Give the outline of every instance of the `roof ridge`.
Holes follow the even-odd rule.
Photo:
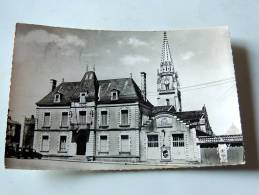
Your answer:
[[[102,79],[98,80],[99,82],[102,81],[117,80],[128,79],[130,80],[130,79],[134,80],[132,78],[128,78],[126,78],[128,77],[122,78],[108,79]]]

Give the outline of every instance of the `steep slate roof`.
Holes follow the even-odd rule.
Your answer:
[[[207,112],[205,106],[203,106],[202,110],[191,111],[181,112],[176,112],[175,115],[181,120],[185,123],[188,124],[193,127],[196,127],[201,118],[204,117],[206,126],[206,133],[198,129],[197,134],[198,136],[203,135],[207,135],[205,134],[212,135],[214,134],[209,123]]]
[[[155,115],[162,112],[166,112],[175,113],[176,111],[174,107],[175,106],[155,106],[152,111],[152,114]]]
[[[55,90],[50,92],[44,97],[39,101],[35,104],[38,106],[59,106],[70,105],[71,102],[70,99],[74,93],[75,89],[79,86],[80,82],[63,82],[55,88]],[[61,101],[58,103],[54,103],[54,95],[58,93],[62,94],[61,95]]]
[[[54,91],[51,92],[44,97],[35,104],[38,106],[59,106],[70,105],[72,101],[79,101],[80,92],[88,92],[88,96],[85,101],[91,100],[89,101],[97,100],[97,96],[99,92],[99,99],[97,103],[100,104],[104,103],[107,104],[114,104],[119,103],[134,102],[138,101],[150,107],[154,106],[147,100],[145,101],[140,89],[139,88],[132,78],[111,79],[107,80],[100,80],[98,81],[96,77],[94,72],[90,71],[86,72],[84,76],[80,82],[64,82],[57,86]],[[119,94],[119,100],[111,100],[111,90],[118,90]],[[62,94],[61,95],[61,100],[58,104],[54,102],[54,95],[58,93]]]
[[[204,115],[204,112],[201,110],[197,110],[195,111],[178,112],[174,114],[178,117],[178,118],[184,122],[188,123],[189,122],[199,122],[200,118]]]
[[[147,100],[145,101],[140,89],[139,88],[132,78],[123,78],[119,79],[99,80],[99,103],[111,103],[111,104],[115,103],[132,102],[139,101],[149,106],[153,107],[153,105]],[[118,92],[118,100],[111,100],[111,91],[113,90],[117,90]]]
[[[85,73],[81,81],[78,85],[74,92],[74,93],[71,98],[71,100],[75,101],[79,101],[80,93],[81,92],[87,92],[86,101],[92,101],[96,99],[98,90],[98,82],[95,73],[93,71],[89,71]]]

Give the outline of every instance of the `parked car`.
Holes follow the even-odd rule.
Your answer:
[[[5,157],[15,157],[16,153],[15,147],[11,146],[6,146],[5,149]]]
[[[35,151],[35,149],[29,148],[19,148],[16,153],[16,157],[19,159],[20,158],[25,158],[25,159],[29,158],[33,159],[36,158],[41,159],[43,155]]]

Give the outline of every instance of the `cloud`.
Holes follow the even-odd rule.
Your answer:
[[[135,37],[129,37],[129,38],[125,40],[121,40],[117,41],[117,43],[119,46],[126,45],[133,47],[137,47],[146,46],[150,45],[146,42]]]
[[[121,63],[125,65],[130,65],[130,66],[139,64],[143,63],[147,63],[150,62],[150,59],[144,56],[138,55],[126,55],[120,59]]]
[[[106,49],[105,51],[108,55],[109,53],[110,55],[111,51],[110,49]]]
[[[187,52],[183,54],[182,54],[181,58],[183,59],[181,60],[187,60],[191,59],[194,55],[194,53],[190,51]]]
[[[78,37],[74,35],[60,36],[56,34],[47,32],[48,31],[42,30],[33,30],[22,36],[18,37],[18,40],[23,42],[26,43],[33,43],[40,44],[46,48],[46,50],[57,50],[63,55],[69,56],[70,55],[74,55],[77,50],[80,50],[85,47],[86,43],[86,42],[82,40]]]
[[[123,45],[124,41],[120,40],[118,40],[117,43],[119,46]]]
[[[136,38],[137,37],[131,37],[128,39],[128,43],[127,41],[128,45],[134,46],[132,47],[146,46],[148,45],[148,43]]]

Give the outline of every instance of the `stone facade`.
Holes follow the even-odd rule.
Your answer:
[[[196,129],[192,128],[188,125],[184,123],[176,116],[171,113],[165,113],[167,112],[157,114],[148,125],[143,125],[141,133],[141,161],[168,162],[184,163],[191,162],[199,162],[200,160],[198,152],[198,148],[196,142]],[[157,138],[157,143],[155,142]]]
[[[139,161],[140,157],[140,134],[142,118],[148,118],[151,114],[153,105],[145,100],[140,90],[132,78],[98,81],[94,72],[90,71],[85,73],[84,77],[80,82],[68,83],[63,82],[58,87],[52,87],[52,91],[45,97],[37,103],[36,120],[34,142],[34,148],[39,152],[47,156],[73,157],[79,155],[84,156],[89,160],[103,160],[112,161],[115,159],[119,161]],[[71,101],[65,102],[69,99]]]

